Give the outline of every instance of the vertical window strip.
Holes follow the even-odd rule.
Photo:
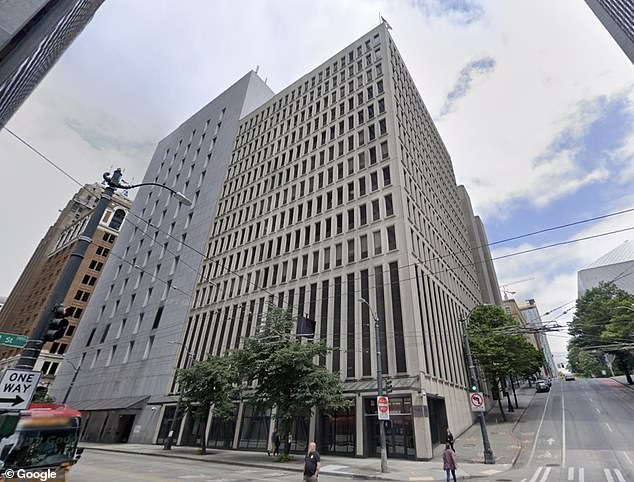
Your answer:
[[[407,372],[406,356],[404,338],[401,301],[400,290],[400,284],[397,261],[389,264],[390,274],[390,280],[392,296],[393,325],[394,333],[394,338],[396,358],[396,369],[398,373],[403,373]]]

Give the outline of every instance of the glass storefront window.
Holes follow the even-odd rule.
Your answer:
[[[335,413],[331,415],[322,415],[321,421],[322,425],[321,429],[322,431],[321,452],[329,454],[341,454],[354,455],[356,448],[355,439],[356,441],[356,425],[355,408],[354,405],[345,411]]]
[[[268,446],[270,422],[270,409],[257,409],[251,405],[245,403],[243,414],[239,444],[239,449],[257,449],[266,450]]]
[[[411,396],[390,396],[390,420],[385,423],[386,442],[388,457],[405,458],[415,458],[415,447],[412,412]],[[365,450],[367,456],[380,456],[380,428],[377,416],[376,397],[364,399],[365,425],[367,444]]]

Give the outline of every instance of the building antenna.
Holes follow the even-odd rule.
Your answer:
[[[255,73],[258,74],[259,70],[259,65],[256,65]]]

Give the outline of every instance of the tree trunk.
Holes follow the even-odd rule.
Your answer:
[[[630,368],[626,358],[622,353],[620,353],[617,355],[620,362],[621,366],[624,371],[628,384],[632,385],[634,382],[630,373]]]
[[[202,429],[201,444],[201,452],[202,456],[207,454],[206,431],[208,420],[209,414],[209,410],[205,410],[204,415],[201,416],[202,420],[204,423],[201,424]]]
[[[515,408],[519,408],[518,401],[517,402],[517,397],[515,389],[515,384],[513,383],[513,379],[511,379],[512,386],[514,399],[515,403]]]
[[[497,396],[499,408],[504,422],[506,422],[507,418],[503,408],[502,400],[503,396],[502,392],[500,391],[500,387],[499,383],[496,382],[491,385],[497,393]]]

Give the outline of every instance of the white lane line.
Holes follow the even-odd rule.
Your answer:
[[[568,470],[567,480],[571,481],[574,480],[574,468],[570,467]]]
[[[619,469],[614,469],[614,471],[616,475],[619,482],[626,482],[624,477]]]
[[[591,403],[593,400],[590,396],[588,399]]]
[[[612,432],[613,432],[613,430],[607,422],[606,425],[609,431]]]
[[[544,482],[547,480],[548,476],[550,473],[552,469],[551,467],[547,467],[540,481],[540,482]]]
[[[547,392],[547,397],[544,408],[538,428],[535,437],[530,457],[527,465],[530,465],[534,456],[541,429],[544,419],[547,408],[550,395],[550,391]]]
[[[566,466],[566,439],[565,416],[565,406],[563,386],[562,384],[561,396],[562,408],[562,467],[565,468]]]
[[[585,473],[584,468],[580,468],[579,471],[579,482],[584,482],[585,480]]]
[[[613,478],[609,469],[604,469],[604,473],[606,477],[607,482],[614,482],[614,478]]]
[[[531,482],[536,482],[541,472],[544,467],[540,467],[542,466],[538,467],[532,478],[528,481]]]
[[[596,409],[597,413],[600,414],[601,413],[599,409],[597,407]]]
[[[630,458],[627,453],[628,452],[622,452],[623,455],[626,459],[631,465],[634,465],[633,461]]]

